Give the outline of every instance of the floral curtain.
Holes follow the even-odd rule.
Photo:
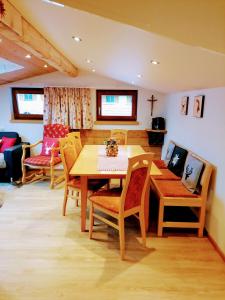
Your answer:
[[[60,124],[67,125],[74,129],[89,129],[93,127],[93,120],[91,110],[91,93],[89,88],[67,88],[49,87],[45,87],[44,90],[44,124],[52,124],[56,123]]]

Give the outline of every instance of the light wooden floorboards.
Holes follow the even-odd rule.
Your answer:
[[[88,233],[80,233],[80,209],[76,208],[72,200],[68,202],[68,212],[65,218],[61,216],[61,210],[63,198],[63,189],[49,190],[49,182],[40,182],[13,189],[0,186],[0,196],[3,192],[4,203],[0,211],[0,300],[36,300],[61,299],[65,300],[94,299],[102,299],[111,300],[118,299],[129,300],[138,299],[142,300],[159,299],[225,299],[225,264],[215,251],[207,238],[187,237],[176,237],[158,238],[153,235],[147,238],[147,249],[142,249],[139,229],[129,223],[126,232],[126,253],[127,261],[121,261],[119,254],[119,241],[115,230],[97,225],[93,236],[101,240],[88,240]]]

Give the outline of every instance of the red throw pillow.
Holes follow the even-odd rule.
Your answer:
[[[56,138],[44,137],[42,147],[41,155],[46,156],[51,156],[51,149],[54,147],[59,147],[59,143],[58,138]],[[59,153],[59,151],[55,151],[54,154],[55,157],[57,157]]]
[[[16,138],[10,138],[3,136],[2,139],[0,151],[2,153],[8,148],[9,148],[15,145],[16,141]]]

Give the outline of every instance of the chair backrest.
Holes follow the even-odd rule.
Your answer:
[[[118,142],[118,144],[122,145],[126,145],[127,143],[127,130],[119,129],[112,129],[111,132],[111,138],[113,138],[117,140]]]
[[[58,138],[62,138],[66,136],[69,132],[70,131],[70,127],[66,125],[58,124],[47,124],[49,125],[44,125],[44,130],[43,137]]]
[[[149,183],[150,176],[150,172],[152,161],[154,154],[152,153],[143,154],[129,158],[128,170],[124,187],[121,196],[121,201],[120,212],[126,211],[144,204],[146,190],[147,190]]]
[[[79,153],[80,153],[82,149],[82,145],[80,136],[80,132],[71,132],[67,134],[67,137],[71,138],[74,142],[77,154],[79,155]]]
[[[76,160],[78,155],[74,146],[74,142],[70,139],[72,138],[64,137],[66,138],[60,138],[59,140],[60,152],[63,165],[64,169],[64,176],[65,176],[67,183],[70,178],[69,173]]]

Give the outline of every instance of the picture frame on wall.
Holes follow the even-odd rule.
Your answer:
[[[194,99],[193,116],[198,118],[202,118],[203,116],[204,106],[205,96],[203,95],[199,95],[201,96],[195,96]]]
[[[182,115],[186,115],[188,114],[188,110],[189,98],[188,96],[183,96],[181,100],[180,112]]]

